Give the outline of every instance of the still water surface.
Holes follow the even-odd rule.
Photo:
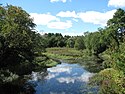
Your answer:
[[[84,69],[84,67],[82,67],[78,64],[69,64],[63,61],[62,62],[62,63],[56,66],[51,68],[47,68],[47,70],[38,72],[32,72],[31,77],[31,79],[27,81],[29,82],[27,83],[30,83],[34,85],[35,92],[36,90],[35,94],[87,94],[91,92],[91,94],[97,94],[97,90],[99,89],[95,88],[90,88],[90,86],[88,84],[89,78],[93,76],[94,74],[95,73],[90,73],[90,72]]]

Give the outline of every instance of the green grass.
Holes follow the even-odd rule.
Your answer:
[[[95,56],[94,55],[90,56],[87,54],[86,55],[86,51],[79,51],[75,49],[71,48],[47,48],[46,51],[46,53],[44,53],[47,57],[58,60],[64,60],[69,63],[78,63],[82,66],[85,66],[87,70],[94,72],[96,72],[100,71],[101,68],[102,70],[101,63],[99,63],[100,60]],[[49,66],[51,65],[51,62],[50,64],[46,64]],[[55,63],[52,63],[52,65],[53,64]]]
[[[80,50],[82,51],[78,50],[77,50],[73,48],[68,48],[64,47],[64,48],[55,47],[53,48],[48,48],[46,49],[46,53],[43,53],[46,55],[51,58],[64,59],[78,59],[91,60],[95,60],[99,59],[97,58],[93,55],[89,55],[89,54],[87,50]]]
[[[55,61],[57,60],[52,59],[45,55],[41,55],[43,56],[36,57],[35,62],[38,66],[45,67],[51,67],[55,66],[61,62]]]
[[[46,67],[52,67],[57,65],[59,63],[51,59],[46,62]]]
[[[75,58],[81,58],[82,56],[82,52],[79,51],[74,49],[75,48],[59,48],[55,47],[53,48],[48,48],[46,49],[46,53],[43,53],[46,55],[51,58],[62,59],[75,59],[73,58],[77,59]]]

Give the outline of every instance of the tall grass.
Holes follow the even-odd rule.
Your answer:
[[[52,48],[48,48],[46,49],[46,53],[43,53],[52,58],[63,59],[68,59],[81,58],[82,56],[82,52],[79,51],[74,49],[75,48],[65,48],[67,47],[63,48],[59,48],[56,47]]]

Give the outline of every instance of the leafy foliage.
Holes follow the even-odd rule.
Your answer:
[[[124,84],[125,82],[124,75],[122,71],[119,71],[112,68],[107,68],[109,69],[105,69],[101,71],[92,78],[91,79],[91,84],[95,85],[95,86],[99,85],[100,89],[99,93],[102,94],[124,94],[125,92]]]
[[[81,50],[85,49],[85,47],[84,40],[82,36],[80,38],[80,36],[76,38],[74,46],[77,50]]]
[[[45,46],[50,47],[65,47],[66,45],[66,39],[59,33],[54,33],[56,34],[52,33],[47,33],[49,34],[45,34],[44,36],[46,40],[47,45]]]
[[[125,35],[124,36],[125,30],[125,11],[121,9],[118,9],[114,15],[112,19],[110,19],[107,23],[107,28],[105,28],[103,36],[104,41],[105,39],[109,41],[110,42],[106,42],[107,46],[106,51],[103,53],[107,54],[108,58],[105,62],[104,64],[106,67],[107,68],[101,71],[91,79],[91,83],[95,83],[95,85],[99,85],[100,89],[99,93],[102,94],[125,94],[125,39],[124,41]]]
[[[0,68],[4,69],[8,69],[13,72],[19,74],[24,74],[30,71],[32,71],[34,65],[36,65],[33,62],[36,55],[36,52],[37,54],[40,50],[42,52],[44,49],[43,45],[44,45],[43,39],[34,29],[35,25],[33,22],[33,20],[27,12],[22,9],[22,8],[10,5],[6,5],[8,6],[0,6]]]

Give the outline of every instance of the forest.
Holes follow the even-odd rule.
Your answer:
[[[122,8],[117,9],[117,10],[113,16],[113,18],[108,20],[107,22],[107,26],[103,28],[98,28],[98,30],[94,32],[84,32],[84,34],[80,36],[70,36],[66,35],[64,36],[60,33],[47,33],[43,35],[40,35],[35,29],[36,24],[32,22],[34,21],[33,20],[27,12],[20,7],[15,6],[11,5],[3,6],[1,4],[0,9],[0,87],[6,83],[10,83],[17,79],[18,77],[23,75],[30,74],[33,70],[37,70],[38,68],[42,68],[49,67],[52,65],[50,63],[58,64],[55,62],[57,61],[52,59],[44,53],[46,52],[46,48],[60,47],[61,48],[74,48],[74,49],[82,51],[82,54],[86,55],[88,57],[95,56],[103,60],[101,63],[103,67],[104,68],[90,79],[90,83],[94,86],[99,86],[99,94],[125,94],[125,10],[121,9]]]

